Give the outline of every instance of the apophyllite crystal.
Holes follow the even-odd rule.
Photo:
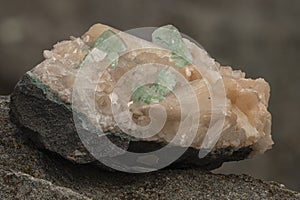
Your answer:
[[[76,106],[77,111],[92,125],[100,130],[122,149],[137,152],[147,152],[170,143],[178,147],[187,147],[187,141],[192,140],[186,153],[174,163],[174,167],[198,166],[208,170],[218,167],[225,161],[238,160],[246,158],[251,154],[262,153],[271,147],[273,143],[271,137],[271,116],[267,109],[270,91],[268,83],[262,79],[253,79],[245,78],[245,73],[226,66],[222,66],[210,57],[205,50],[198,47],[192,42],[183,38],[175,26],[169,25],[156,29],[152,34],[152,42],[144,40],[101,24],[96,24],[80,38],[76,38],[56,44],[51,51],[44,51],[45,60],[30,71],[21,79],[12,96],[11,106],[12,110],[11,115],[19,125],[26,130],[27,136],[33,140],[39,147],[55,152],[68,159],[78,163],[86,163],[95,162],[95,158],[86,149],[79,139],[73,120],[72,110],[74,101],[74,86],[79,75],[83,70],[85,76],[79,84],[83,85],[94,84],[93,95],[95,112],[91,113],[84,99],[79,100],[80,106]],[[199,118],[196,123],[196,130],[195,135],[190,134],[189,130],[181,134],[178,140],[173,140],[186,114],[180,109],[183,104],[192,106],[193,96],[197,103]],[[151,122],[151,113],[157,106],[164,107],[166,114],[164,125],[152,136],[139,139],[138,134],[143,135],[142,131],[134,131],[136,126],[148,126]],[[203,147],[208,129],[216,124],[222,119],[224,123],[211,152],[203,158],[198,158],[198,151]],[[213,107],[211,90],[214,90],[219,101],[217,82],[224,86],[224,108]],[[115,89],[128,86],[127,90],[131,92],[127,100],[121,93],[126,90],[120,89],[118,94]],[[185,95],[180,102],[176,94],[186,94],[188,87],[193,90],[193,95]],[[124,80],[123,84],[117,85],[124,75],[132,73],[131,79]],[[145,77],[154,75],[151,83],[143,84]],[[131,72],[136,66],[143,66],[146,70]],[[129,110],[130,116],[124,114],[125,110]],[[115,106],[121,112],[114,113]],[[208,75],[212,81],[208,83]],[[216,117],[212,121],[213,113]],[[179,80],[185,80],[185,84]],[[195,108],[191,106],[190,111]]]

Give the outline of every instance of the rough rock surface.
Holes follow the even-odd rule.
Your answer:
[[[232,175],[221,175],[199,170],[165,170],[157,172],[144,174],[127,174],[123,173],[102,171],[98,168],[92,165],[82,165],[74,164],[48,151],[40,151],[28,140],[24,137],[22,132],[9,120],[9,97],[0,96],[0,199],[112,199],[300,199],[300,193],[289,190],[282,185],[274,182],[267,182],[255,179],[245,175],[240,176]]]
[[[48,181],[41,179],[35,178],[27,174],[20,172],[13,172],[7,171],[0,169],[0,179],[1,193],[0,195],[1,199],[25,199],[23,198],[30,199],[70,199],[81,200],[79,199],[85,200],[90,199],[85,196],[75,192],[68,188],[57,186]]]

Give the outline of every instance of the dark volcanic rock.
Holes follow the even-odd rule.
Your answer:
[[[44,152],[37,149],[35,145],[25,137],[23,132],[10,122],[8,112],[9,97],[0,97],[0,199],[112,199],[300,199],[300,194],[287,189],[281,184],[258,180],[245,175],[240,176],[232,175],[219,175],[208,172],[193,169],[185,170],[164,170],[156,172],[143,174],[130,174],[115,172],[101,171],[99,168],[92,165],[74,164],[48,151]]]
[[[28,74],[25,74],[21,80],[17,85],[11,97],[11,101],[10,105],[11,111],[11,118],[22,130],[24,135],[31,139],[38,148],[48,150],[57,153],[63,157],[74,162],[83,164],[88,163],[95,162],[100,166],[102,166],[85,148],[81,142],[75,128],[72,112],[70,106],[61,101],[45,86],[38,82]],[[205,157],[201,159],[198,158],[198,150],[189,147],[185,154],[169,167],[174,168],[186,168],[197,167],[202,169],[211,170],[220,167],[223,162],[245,159],[251,152],[251,147],[245,147],[235,151],[231,148],[219,149],[210,153]],[[108,137],[121,148],[134,152],[148,152],[160,148],[162,144],[151,142],[142,142],[112,135]],[[93,137],[91,141],[96,140]]]

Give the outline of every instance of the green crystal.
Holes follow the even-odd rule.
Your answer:
[[[159,74],[155,84],[154,84],[150,87],[160,96],[164,96],[166,95],[173,90],[176,84],[176,76],[168,69],[164,70],[162,70]]]
[[[111,66],[115,68],[117,66],[119,59],[119,54],[115,52],[110,52],[112,53],[107,53],[109,54],[105,57],[111,62]]]
[[[106,30],[108,31],[105,31],[99,36],[95,42],[92,47],[95,48],[97,48],[108,53],[110,52],[114,52],[119,53],[124,52],[127,48],[127,47],[124,41],[119,35],[114,32],[110,30]]]
[[[175,63],[176,65],[177,66],[181,68],[186,66],[192,64],[192,63],[182,57],[177,54],[173,52],[171,58]]]
[[[152,34],[152,42],[164,48],[168,49],[172,51],[172,57],[171,57],[175,62],[178,67],[183,67],[187,65],[192,64],[193,60],[193,58],[189,50],[184,42],[182,37],[180,33],[177,28],[172,25],[167,25],[159,28],[155,30]]]
[[[111,63],[111,65],[112,67],[116,67],[118,63],[119,57],[119,53],[126,51],[127,47],[123,39],[117,34],[110,30],[107,30],[102,33],[93,44],[92,48],[97,48],[107,53],[106,59],[108,59]]]
[[[149,87],[150,86],[140,86],[138,85],[134,88],[132,98],[134,103],[135,102],[143,102],[149,104],[154,102],[158,102],[164,99],[164,98],[167,94],[173,90],[176,84],[176,76],[168,69],[164,70],[162,70],[158,75],[156,82]]]
[[[162,100],[164,98],[160,96],[158,96],[153,89],[147,86],[137,86],[136,89],[133,90],[133,93],[132,98],[134,103],[137,102],[143,102],[149,104],[154,102],[158,102]]]

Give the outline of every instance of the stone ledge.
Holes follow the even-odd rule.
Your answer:
[[[38,197],[50,199],[97,199],[101,198],[110,199],[300,199],[300,193],[289,190],[282,185],[274,182],[267,182],[255,179],[246,175],[222,175],[196,169],[182,170],[164,170],[156,172],[144,174],[127,174],[123,173],[102,171],[98,168],[92,165],[82,165],[74,164],[58,156],[48,152],[44,152],[37,150],[31,142],[22,137],[22,133],[9,119],[9,96],[0,96],[0,199],[14,199],[18,198],[31,199],[38,199]]]

